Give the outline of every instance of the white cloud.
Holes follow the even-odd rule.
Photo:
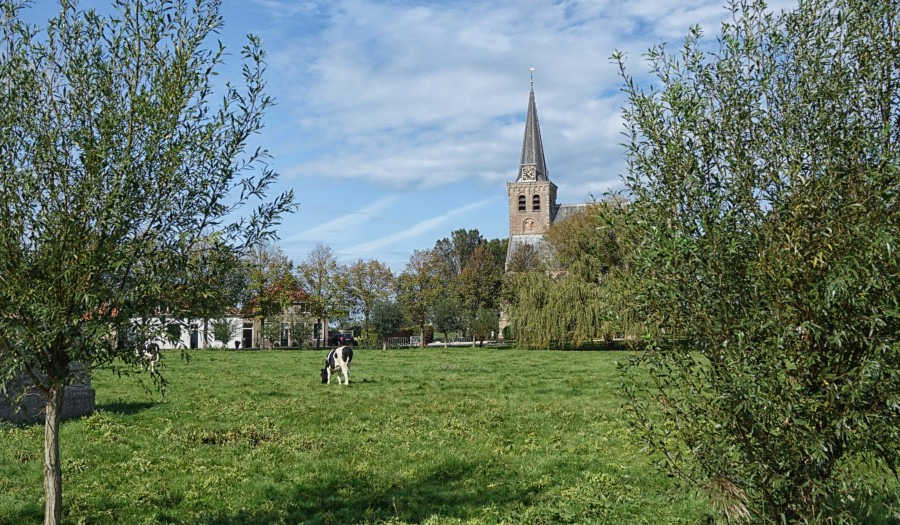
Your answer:
[[[439,227],[447,224],[450,220],[470,213],[489,204],[496,204],[497,199],[492,198],[482,200],[465,206],[453,209],[441,215],[424,220],[403,230],[392,233],[370,241],[353,246],[341,251],[345,254],[364,253],[376,252],[397,242],[416,237],[425,233],[433,232]]]
[[[317,240],[345,234],[349,229],[357,229],[361,224],[365,224],[399,200],[399,196],[393,195],[382,199],[358,211],[348,210],[339,206],[334,207],[334,219],[317,225],[312,228],[284,238],[288,242],[306,240]]]

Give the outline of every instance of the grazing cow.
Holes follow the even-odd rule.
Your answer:
[[[140,345],[135,348],[135,353],[140,360],[142,370],[149,370],[152,374],[155,370],[155,366],[159,361],[160,357],[159,346],[153,343]]]
[[[353,354],[351,346],[341,346],[331,351],[330,351],[325,361],[325,366],[321,371],[322,384],[330,384],[331,375],[339,370],[344,375],[344,384],[349,384],[349,369]],[[340,376],[338,376],[338,382],[341,383]]]

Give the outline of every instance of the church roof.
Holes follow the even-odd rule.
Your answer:
[[[549,180],[543,149],[539,123],[537,113],[532,78],[526,120],[526,124],[520,161],[520,165],[518,175],[516,181],[528,180],[545,181]],[[533,178],[528,173],[523,179],[523,173],[526,167],[533,167],[534,171]]]
[[[554,216],[554,222],[561,222],[575,215],[589,206],[586,202],[582,204],[561,204],[557,206]]]
[[[542,234],[523,234],[521,235],[511,235],[509,239],[506,261],[505,267],[509,270],[520,250],[526,250],[530,253],[525,258],[535,257],[536,259],[532,262],[539,262],[544,266],[550,268],[556,267],[556,263],[552,248],[546,241]]]

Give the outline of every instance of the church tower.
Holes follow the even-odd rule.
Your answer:
[[[519,168],[516,181],[507,183],[508,191],[510,238],[507,259],[507,266],[513,253],[521,244],[528,244],[539,249],[543,241],[543,235],[555,219],[557,191],[557,186],[549,180],[543,149],[532,78],[526,119],[526,123]]]
[[[515,182],[507,182],[509,202],[510,236],[523,235],[542,235],[553,221],[553,213],[556,207],[557,186],[550,181],[543,150],[532,79],[527,112],[525,130],[518,174]]]

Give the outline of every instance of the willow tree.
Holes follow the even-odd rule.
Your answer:
[[[62,510],[62,477],[59,453],[60,411],[73,360],[101,366],[117,359],[135,361],[133,343],[114,336],[126,332],[130,319],[152,316],[159,307],[210,294],[202,267],[216,257],[203,257],[203,250],[226,250],[240,254],[268,235],[280,216],[293,208],[290,192],[266,201],[265,194],[277,175],[267,167],[265,150],[246,151],[249,139],[261,129],[263,113],[272,103],[264,91],[264,53],[253,36],[243,50],[243,87],[226,86],[213,103],[215,71],[222,65],[224,50],[209,39],[223,25],[216,1],[118,0],[110,17],[77,9],[73,2],[61,0],[59,14],[41,30],[22,21],[24,1],[0,1],[0,231],[0,381],[4,384],[19,373],[28,375],[46,400],[44,482],[46,523],[59,523]],[[239,220],[244,206],[253,207]]]
[[[537,250],[526,244],[513,255],[508,272],[504,278],[502,295],[511,333],[518,345],[529,348],[564,347],[578,347],[598,339],[610,344],[615,335],[636,336],[641,329],[622,302],[621,287],[629,270],[623,263],[622,250],[629,231],[624,216],[626,206],[621,200],[613,199],[591,204],[564,221],[554,223],[545,234],[548,250]]]
[[[900,258],[896,255],[900,234],[900,4],[897,0],[801,0],[796,10],[777,15],[766,12],[763,2],[740,1],[731,5],[732,16],[714,45],[703,43],[700,28],[692,29],[679,53],[673,54],[658,46],[647,55],[658,86],[644,88],[623,72],[629,103],[624,113],[629,132],[627,188],[633,199],[630,222],[637,233],[627,258],[637,279],[629,302],[661,328],[649,351],[641,355],[637,389],[652,381],[650,392],[633,391],[634,413],[649,444],[681,480],[705,489],[727,518],[770,523],[845,522],[855,519],[850,509],[873,510],[877,492],[896,495],[896,487],[878,486],[900,463]]]
[[[576,348],[596,338],[603,337],[610,314],[605,290],[595,283],[588,283],[573,274],[556,276],[543,272],[527,272],[507,275],[504,285],[508,291],[507,314],[511,334],[518,346],[525,348]]]

